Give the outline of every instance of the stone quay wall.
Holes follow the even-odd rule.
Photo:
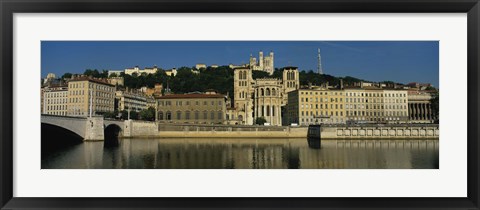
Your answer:
[[[260,126],[254,125],[250,126],[242,125],[210,125],[188,124],[176,124],[160,123],[140,121],[131,121],[125,121],[124,137],[141,137],[164,138],[307,138],[308,127],[294,126],[296,127],[286,126]],[[439,128],[438,124],[375,124],[353,125],[321,125],[321,138],[324,139],[439,139]]]
[[[181,124],[158,124],[158,137],[166,137],[170,138],[175,137],[190,138],[188,137],[197,138],[306,138],[307,131],[308,127],[270,126],[254,126],[232,125],[203,125]]]
[[[321,127],[321,138],[324,139],[439,139],[439,128],[438,124],[366,124],[364,125],[325,125]]]

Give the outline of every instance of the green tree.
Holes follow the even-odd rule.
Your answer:
[[[155,119],[155,108],[151,107],[147,108],[149,109],[141,110],[139,114],[141,119],[144,120],[150,121],[154,121]]]
[[[61,78],[64,79],[70,79],[72,76],[72,74],[70,73],[64,73]]]
[[[130,111],[130,119],[134,120],[138,120],[139,118],[139,113],[135,111]]]
[[[93,70],[89,69],[86,69],[83,74],[87,76],[93,76]]]
[[[263,117],[257,117],[255,120],[255,124],[258,125],[265,125],[263,124],[267,122],[265,118]]]
[[[105,112],[104,114],[103,112],[103,117],[106,118],[115,118],[116,116],[114,112]]]
[[[106,70],[102,70],[102,74],[101,72],[99,76],[101,78],[108,78],[108,71]]]
[[[110,74],[109,78],[110,76],[110,78],[119,76],[115,73],[111,73],[113,74]]]
[[[268,72],[262,71],[252,71],[252,77],[253,79],[262,78],[269,78],[270,76]]]

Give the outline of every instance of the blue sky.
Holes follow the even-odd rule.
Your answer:
[[[298,66],[300,70],[317,70],[317,48],[321,49],[322,64],[324,73],[336,76],[351,76],[372,81],[380,81],[389,80],[403,83],[414,82],[430,83],[438,88],[439,80],[439,43],[435,41],[42,41],[41,54],[41,73],[44,78],[49,72],[60,76],[67,72],[74,73],[83,73],[85,69],[112,70],[121,70],[138,65],[140,68],[156,66],[166,69],[184,66],[192,67],[197,63],[201,63],[222,65],[247,63],[251,54],[258,57],[258,53],[261,49],[266,54],[273,50],[275,57],[275,67],[280,68],[286,66]]]

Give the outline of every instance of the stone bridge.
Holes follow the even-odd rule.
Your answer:
[[[56,126],[70,131],[76,134],[81,137],[85,140],[105,140],[105,132],[111,128],[117,128],[115,130],[119,131],[122,136],[125,129],[126,123],[122,120],[109,120],[105,119],[101,116],[89,117],[73,117],[67,116],[47,115],[41,114],[41,123]]]

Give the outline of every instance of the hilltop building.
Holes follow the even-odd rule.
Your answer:
[[[124,70],[109,70],[108,73],[109,78],[112,74],[116,74],[118,76],[122,73],[129,75],[133,75],[134,73],[138,75],[140,75],[144,73],[147,74],[155,74],[158,70],[162,70],[155,65],[154,67],[146,67],[143,69],[141,69],[137,66],[136,66],[132,68],[127,68]],[[169,76],[173,75],[174,77],[177,73],[177,70],[175,68],[168,70],[164,70],[167,75]]]
[[[203,63],[199,63],[195,65],[195,68],[198,70],[202,69],[200,68],[206,69],[207,67],[207,65]]]
[[[270,52],[268,56],[264,56],[263,52],[261,51],[260,50],[258,60],[257,58],[250,55],[249,63],[249,67],[253,70],[260,71],[264,71],[272,75],[274,70],[274,53],[272,52]]]

